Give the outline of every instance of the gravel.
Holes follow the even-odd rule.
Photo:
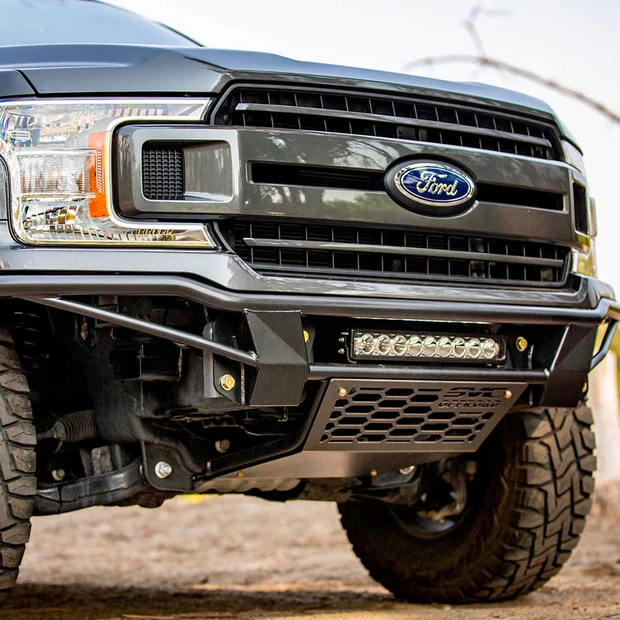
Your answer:
[[[402,619],[517,619],[620,618],[620,484],[599,485],[596,504],[581,543],[564,571],[537,592],[512,603],[464,607],[409,605],[399,602],[370,579],[351,551],[332,504],[301,502],[278,504],[251,498],[227,496],[197,502],[177,497],[155,511],[138,508],[94,508],[72,514],[34,519],[32,538],[25,557],[18,586],[0,613],[0,619],[93,620],[160,620],[224,618],[233,619],[317,618],[327,620]]]

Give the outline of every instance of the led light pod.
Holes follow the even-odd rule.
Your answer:
[[[355,340],[355,348],[354,355],[371,355],[374,349],[375,345],[375,338],[370,334],[362,334]]]
[[[392,342],[391,338],[387,335],[383,334],[375,338],[375,349],[379,355],[383,356],[388,355],[392,352]]]
[[[395,335],[392,339],[392,343],[393,351],[396,356],[402,356],[406,354],[408,342],[406,337],[402,335]]]
[[[477,362],[496,363],[504,361],[506,356],[506,342],[503,336],[466,336],[443,334],[425,334],[385,333],[354,331],[351,335],[351,358],[358,360],[369,359],[382,360],[399,359],[412,360]]]
[[[495,359],[499,355],[500,351],[500,346],[498,342],[492,339],[486,339],[483,341],[481,354],[483,359],[490,360]]]
[[[11,219],[13,231],[19,240],[32,244],[89,244],[197,247],[215,247],[215,243],[204,225],[197,223],[182,223],[134,222],[118,216],[112,207],[110,170],[113,132],[117,125],[126,121],[182,120],[189,122],[203,118],[210,101],[189,99],[145,100],[67,100],[52,101],[25,101],[0,103],[0,157],[7,163],[11,185]]]
[[[408,341],[407,356],[410,357],[417,357],[421,354],[423,345],[423,339],[419,336],[416,335],[409,337]]]
[[[452,344],[451,339],[447,336],[443,336],[438,339],[437,344],[437,356],[444,358],[448,358],[452,353]]]
[[[481,357],[482,345],[481,341],[477,338],[472,338],[468,340],[470,341],[466,341],[466,357],[473,359],[477,359]]]

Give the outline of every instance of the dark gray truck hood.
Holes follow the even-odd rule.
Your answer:
[[[455,99],[488,106],[525,111],[557,120],[551,108],[542,101],[514,91],[476,83],[452,82],[409,75],[324,64],[302,62],[271,54],[189,47],[181,48],[116,45],[69,44],[14,47],[0,47],[0,98],[20,96],[83,95],[203,95],[221,92],[230,81],[260,81],[319,84],[429,95],[443,99]]]

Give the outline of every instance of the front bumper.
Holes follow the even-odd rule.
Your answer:
[[[17,297],[155,336],[202,351],[215,390],[220,372],[233,372],[243,379],[235,390],[220,394],[249,407],[296,406],[310,385],[316,395],[306,420],[296,434],[238,454],[224,455],[192,470],[185,469],[174,452],[147,442],[143,444],[146,474],[152,486],[176,492],[198,490],[210,479],[237,475],[241,470],[246,478],[329,478],[367,475],[370,470],[387,471],[446,454],[473,451],[507,412],[507,406],[575,406],[582,397],[589,371],[605,354],[620,316],[620,305],[611,298],[611,290],[597,280],[583,278],[573,291],[486,291],[475,291],[472,301],[379,297],[339,294],[282,294],[226,290],[196,278],[173,274],[113,273],[10,272],[0,276],[0,297]],[[308,320],[366,323],[373,321],[436,323],[440,325],[500,325],[539,334],[538,351],[518,367],[459,366],[334,363],[313,361],[307,353],[303,328]],[[366,386],[382,393],[390,387],[413,389],[417,386],[442,392],[455,403],[453,389],[489,393],[491,397],[511,393],[500,406],[484,401],[485,412],[476,410],[475,415],[492,414],[486,425],[472,432],[471,444],[434,445],[346,443],[320,445],[333,408],[342,408],[332,393],[345,385],[348,393]],[[215,330],[198,335],[115,312],[90,303],[99,296],[170,296],[187,299],[247,322],[253,345],[241,349]],[[155,462],[162,459],[174,463],[178,478],[162,481],[151,474]],[[599,327],[607,322],[607,333],[598,352],[593,353]],[[523,296],[539,295],[539,303],[525,303]],[[455,415],[471,418],[469,405]],[[425,286],[427,294],[443,289]]]
[[[337,295],[268,294],[225,290],[196,279],[177,275],[100,273],[78,274],[55,273],[40,274],[11,272],[0,277],[0,296],[26,298],[42,304],[100,319],[209,352],[258,369],[274,363],[267,353],[269,339],[265,338],[265,357],[256,351],[244,351],[218,341],[115,313],[67,298],[77,296],[105,295],[148,296],[173,296],[197,302],[208,308],[253,316],[272,317],[260,327],[277,332],[280,328],[279,319],[284,315],[338,317],[359,320],[391,320],[473,324],[481,323],[532,326],[559,326],[566,331],[559,351],[546,367],[537,369],[442,368],[407,366],[306,363],[305,380],[322,380],[335,377],[351,377],[364,379],[457,380],[487,380],[523,381],[529,384],[549,384],[572,347],[571,363],[576,371],[586,374],[603,357],[610,345],[614,327],[620,317],[620,304],[611,297],[611,290],[597,279],[581,278],[577,289],[572,291],[478,291],[466,289],[471,301],[456,301],[449,299],[398,299]],[[577,360],[575,354],[577,332],[589,335],[593,348],[595,331],[607,320],[610,325],[601,348],[593,358],[591,350]],[[291,339],[297,341],[293,348],[298,352],[303,350],[303,332],[300,321],[290,321]],[[559,405],[568,403],[543,399],[540,404]],[[437,287],[424,287],[428,296],[429,290],[447,292]],[[532,296],[538,296],[538,303],[533,303]],[[502,294],[506,303],[499,303]],[[461,291],[450,290],[454,295]]]

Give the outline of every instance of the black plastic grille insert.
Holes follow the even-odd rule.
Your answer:
[[[151,145],[147,143],[143,149],[142,158],[142,185],[144,197],[149,200],[159,200],[163,201],[184,199],[184,166],[182,149],[169,146]]]
[[[557,130],[553,124],[524,115],[452,103],[428,100],[421,97],[387,96],[382,94],[334,91],[328,89],[248,86],[237,86],[230,90],[218,106],[214,118],[215,124],[302,130],[392,138],[481,149],[551,160],[562,160]]]
[[[569,248],[546,243],[401,229],[388,229],[329,225],[325,224],[238,220],[220,224],[220,231],[231,247],[245,262],[258,272],[299,277],[314,276],[354,279],[414,279],[461,282],[544,287],[561,285],[566,278]]]

